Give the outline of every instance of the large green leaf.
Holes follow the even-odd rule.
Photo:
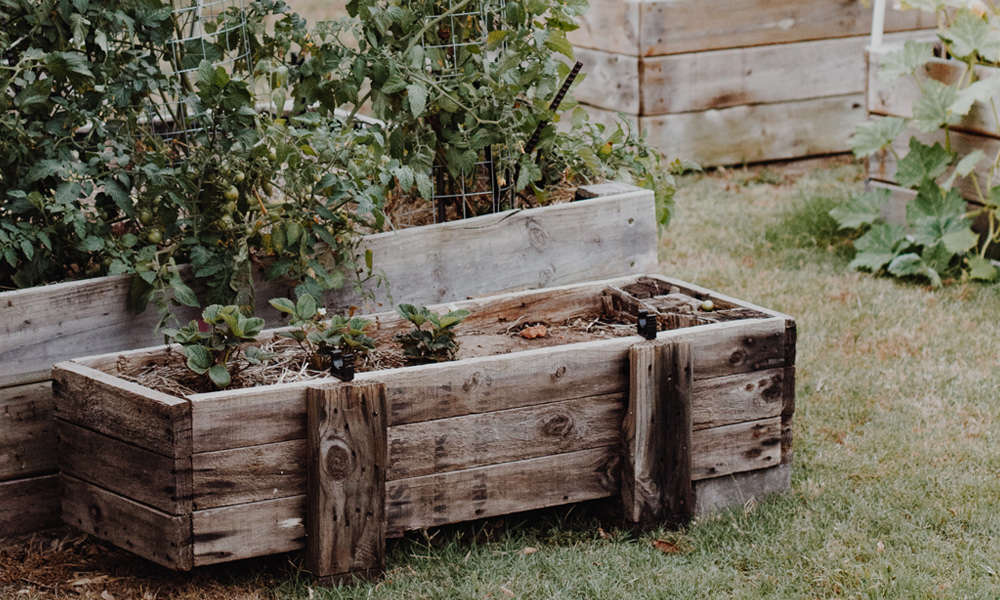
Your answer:
[[[942,283],[940,276],[936,271],[927,265],[919,255],[911,253],[901,255],[893,260],[889,265],[887,270],[892,274],[898,277],[924,277],[930,280],[932,287],[940,287]]]
[[[989,104],[995,95],[1000,94],[1000,77],[995,76],[977,81],[968,86],[968,87],[957,92],[955,99],[949,108],[951,114],[959,116],[964,116],[968,114],[975,103]]]
[[[911,227],[914,243],[927,247],[934,246],[947,240],[946,244],[954,253],[963,252],[976,243],[977,237],[972,233],[965,215],[966,203],[957,190],[953,189],[946,192],[928,180],[921,186],[916,198],[907,205],[907,223]]]
[[[78,52],[52,52],[46,55],[45,63],[51,75],[58,80],[65,79],[78,86],[92,80],[94,76],[90,69],[85,55]]]
[[[885,54],[881,59],[878,74],[879,78],[888,81],[893,80],[901,76],[915,74],[919,68],[931,61],[934,57],[933,44],[926,42],[919,42],[912,40],[907,40],[902,49]]]
[[[953,56],[962,59],[977,54],[987,60],[995,60],[1000,52],[1000,32],[995,30],[983,19],[967,8],[962,7],[957,10],[950,27],[939,35],[949,44],[948,49]]]
[[[895,117],[887,117],[868,121],[859,125],[849,140],[853,152],[856,158],[861,158],[870,156],[889,146],[906,127],[906,123],[903,119]]]
[[[208,375],[217,388],[222,389],[228,387],[231,383],[231,377],[229,372],[225,366],[221,365],[213,365],[208,371]]]
[[[890,224],[882,224],[874,227],[867,233],[855,242],[857,253],[855,259],[851,262],[850,267],[856,269],[865,269],[877,271],[889,264],[897,255],[899,247],[905,243],[905,233],[901,226]]]
[[[967,177],[974,171],[976,166],[986,157],[985,153],[980,150],[975,150],[964,157],[960,160],[953,171],[941,186],[944,190],[950,190],[952,187],[956,178],[961,177]]]
[[[871,225],[881,218],[881,211],[889,200],[891,195],[890,191],[886,189],[876,189],[858,193],[852,194],[850,202],[832,209],[829,213],[838,223],[840,229],[857,229],[867,225]]]
[[[916,188],[926,181],[932,181],[944,173],[953,159],[953,155],[947,151],[938,142],[931,146],[925,145],[915,138],[910,138],[910,152],[898,162],[896,178],[899,184],[906,187]]]
[[[961,119],[961,115],[951,112],[952,105],[958,100],[958,93],[955,88],[932,79],[928,79],[924,81],[922,93],[918,99],[913,103],[913,126],[926,133],[932,133],[944,126],[957,124]]]
[[[184,353],[187,358],[187,364],[188,368],[197,373],[202,374],[206,373],[213,365],[213,359],[208,349],[203,346],[197,345],[193,345],[184,347]]]
[[[427,88],[422,84],[417,82],[406,86],[408,100],[413,118],[419,118],[424,112],[426,107],[428,95]]]
[[[996,281],[1000,273],[995,265],[989,260],[976,255],[972,255],[968,260],[969,272],[969,277],[974,280],[991,281]]]

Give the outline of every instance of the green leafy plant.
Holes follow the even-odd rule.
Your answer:
[[[182,346],[189,369],[208,378],[217,388],[222,389],[231,385],[233,376],[237,369],[240,358],[247,363],[256,365],[270,359],[273,355],[253,345],[264,326],[264,319],[244,316],[237,305],[210,305],[202,312],[202,321],[193,321],[179,329],[164,329],[163,333]]]
[[[333,350],[338,349],[364,354],[375,349],[375,340],[364,332],[372,325],[372,321],[359,317],[346,317],[334,314],[330,319],[326,319],[326,309],[320,306],[315,298],[308,294],[303,294],[296,303],[286,298],[271,299],[270,303],[274,308],[290,316],[290,325],[295,328],[279,332],[279,335],[295,340],[307,354],[310,364],[319,369],[326,368],[330,356]]]
[[[1000,156],[988,157],[980,150],[963,152],[953,145],[951,132],[975,111],[995,128],[999,122],[994,98],[1000,93],[1000,76],[982,77],[982,67],[996,67],[1000,52],[1000,14],[990,3],[931,0],[910,0],[906,5],[937,13],[943,55],[965,64],[962,75],[954,82],[941,82],[926,75],[925,67],[939,55],[933,44],[907,41],[901,49],[881,56],[879,77],[888,80],[912,76],[921,92],[912,109],[912,118],[885,117],[862,124],[850,139],[856,157],[868,157],[880,152],[891,152],[897,165],[896,180],[900,185],[917,191],[917,196],[907,207],[906,226],[889,225],[879,215],[889,196],[888,192],[873,191],[854,195],[849,203],[830,212],[843,229],[857,230],[861,235],[854,244],[858,253],[852,265],[857,268],[926,280],[936,287],[949,279],[998,280],[1000,273],[990,260],[991,247],[1000,240],[1000,187],[993,184],[1000,161]],[[909,134],[908,151],[904,154],[893,147],[897,137]],[[975,220],[985,223],[986,235],[978,236],[971,227]],[[964,199],[957,184],[967,180],[966,193],[972,196]],[[976,206],[969,209],[966,199]]]
[[[458,349],[458,343],[455,339],[454,328],[470,314],[467,310],[456,310],[440,316],[423,306],[418,307],[410,304],[401,304],[396,308],[399,315],[413,324],[414,328],[410,332],[396,334],[393,339],[402,345],[405,356],[411,361],[421,363],[453,360]],[[423,329],[424,324],[429,324],[429,329]]]

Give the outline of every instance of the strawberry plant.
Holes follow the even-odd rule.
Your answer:
[[[399,315],[413,324],[414,328],[410,332],[396,334],[393,339],[401,345],[408,360],[419,363],[438,362],[453,360],[458,349],[458,343],[455,339],[454,328],[471,313],[465,310],[456,310],[440,316],[423,306],[418,307],[410,304],[401,304],[396,308]],[[424,324],[428,324],[429,329],[423,329]]]
[[[189,369],[208,378],[215,387],[223,389],[231,384],[233,375],[238,373],[241,356],[243,362],[256,365],[270,359],[273,355],[252,344],[263,329],[264,320],[256,317],[246,317],[236,305],[210,305],[202,312],[202,321],[193,321],[179,329],[164,329],[163,333],[182,346]]]
[[[892,153],[897,163],[897,183],[917,191],[916,197],[906,208],[906,226],[885,223],[879,215],[889,199],[889,191],[871,191],[854,195],[849,203],[830,212],[842,227],[862,234],[854,243],[858,254],[851,265],[856,268],[922,279],[937,287],[946,279],[998,280],[1000,273],[990,260],[991,249],[1000,239],[1000,185],[994,185],[1000,156],[988,156],[980,150],[962,152],[953,145],[951,131],[975,109],[992,111],[992,126],[999,124],[994,99],[1000,91],[1000,76],[981,77],[983,67],[997,67],[1000,54],[1000,14],[992,4],[951,0],[910,0],[907,5],[937,13],[941,51],[934,44],[907,41],[901,49],[883,55],[878,76],[887,80],[912,76],[920,88],[920,97],[914,102],[912,119],[888,117],[870,121],[859,127],[851,139],[855,157],[867,157],[883,151]],[[924,68],[938,53],[965,64],[961,78],[949,84],[924,76]],[[892,145],[899,136],[915,129],[923,135],[910,134],[908,151],[903,156]],[[974,192],[972,198],[964,199],[955,185],[967,177]],[[986,223],[983,237],[971,230],[974,220]],[[937,135],[929,144],[927,134]],[[967,199],[975,206],[969,209]]]
[[[270,303],[274,308],[290,316],[289,324],[295,329],[281,331],[279,335],[295,340],[306,354],[311,365],[318,369],[325,369],[333,350],[347,350],[353,353],[366,353],[375,349],[375,341],[364,332],[373,322],[359,317],[346,317],[334,314],[330,319],[326,319],[326,309],[320,306],[314,297],[308,294],[303,294],[296,303],[286,298],[271,299]]]

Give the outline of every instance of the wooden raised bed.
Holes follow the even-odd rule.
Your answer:
[[[306,563],[315,575],[379,571],[384,537],[415,529],[598,498],[621,497],[628,520],[641,523],[683,520],[686,516],[788,489],[791,457],[791,421],[794,410],[795,321],[784,315],[665,277],[633,277],[489,297],[450,304],[473,313],[460,327],[463,331],[507,330],[517,322],[556,321],[603,312],[628,316],[641,306],[660,312],[659,322],[679,328],[659,332],[655,342],[631,335],[426,365],[360,373],[352,385],[326,380],[172,397],[116,377],[122,369],[162,358],[164,347],[74,360],[54,367],[65,522],[175,570],[309,547]],[[678,293],[715,302],[714,313],[669,309]],[[409,327],[393,314],[378,315],[379,336]]]
[[[656,270],[657,241],[653,192],[628,186],[593,186],[599,198],[542,208],[508,212],[369,236],[363,246],[372,250],[376,267],[385,273],[396,302],[433,303],[510,290],[546,287]],[[153,330],[159,316],[152,310],[137,316],[128,310],[129,276],[95,279],[0,293],[0,538],[29,532],[59,524],[58,478],[56,474],[56,444],[52,418],[51,365],[76,357],[150,346],[163,341]],[[291,291],[285,283],[258,284],[259,311],[274,327],[280,324],[275,311],[266,304],[271,297],[290,297]],[[329,295],[327,305],[334,308],[357,304],[358,297],[347,291]],[[495,269],[497,255],[506,257],[504,269]],[[377,290],[379,303],[386,300],[385,288]]]
[[[648,141],[669,155],[693,159],[704,166],[807,157],[849,151],[848,133],[864,120],[865,54],[872,22],[871,11],[858,1],[836,2],[825,0],[660,0],[608,0],[593,3],[580,29],[568,35],[588,77],[574,93],[597,121],[608,122],[620,111],[648,132]],[[885,28],[898,40],[936,26],[933,16],[916,10],[889,11]]]

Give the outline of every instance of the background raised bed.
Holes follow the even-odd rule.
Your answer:
[[[610,196],[537,209],[507,212],[367,237],[363,246],[372,249],[375,266],[385,272],[394,300],[419,303],[443,302],[500,291],[551,286],[655,270],[657,237],[653,193],[637,188]],[[52,364],[78,356],[146,347],[163,341],[153,330],[159,316],[152,309],[137,317],[128,310],[129,278],[124,275],[0,293],[0,432],[0,537],[24,533],[59,524],[55,431],[53,427],[50,371]],[[266,302],[272,297],[291,295],[287,284],[259,285],[256,298],[273,325],[280,323]],[[357,296],[345,291],[326,298],[331,308],[357,304]],[[385,288],[376,290],[378,301],[386,301]]]
[[[588,76],[575,94],[597,121],[608,121],[619,111],[649,132],[649,141],[669,155],[693,159],[705,166],[808,157],[849,151],[847,136],[865,117],[865,53],[871,26],[871,12],[860,1],[796,0],[777,2],[766,0],[657,0],[647,1],[607,0],[593,3],[581,29],[569,35]],[[936,27],[933,17],[916,10],[890,11],[886,21],[886,32],[912,32]],[[897,33],[889,39],[908,37],[912,33]]]

